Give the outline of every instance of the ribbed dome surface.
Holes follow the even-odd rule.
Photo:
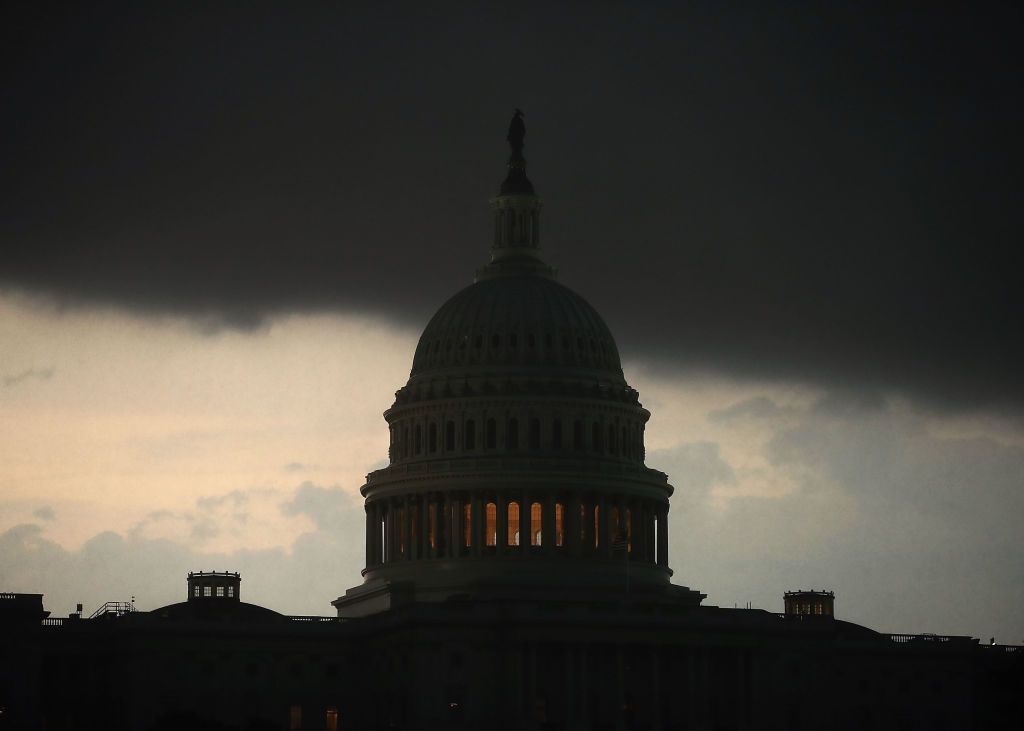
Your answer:
[[[496,277],[479,281],[456,294],[441,307],[428,324],[419,341],[413,361],[412,377],[435,370],[473,364],[479,368],[530,364],[563,366],[604,371],[615,380],[621,380],[622,372],[618,351],[609,329],[600,316],[582,297],[551,279],[533,274]]]

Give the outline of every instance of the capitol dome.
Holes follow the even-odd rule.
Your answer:
[[[366,564],[363,584],[334,601],[340,616],[362,616],[405,602],[437,601],[472,596],[504,600],[561,593],[578,599],[620,591],[656,596],[670,595],[698,605],[702,594],[670,583],[667,517],[672,490],[665,474],[645,466],[644,430],[650,415],[624,378],[616,342],[601,316],[581,296],[557,282],[540,249],[540,200],[527,176],[522,150],[523,127],[518,114],[508,134],[512,149],[506,178],[491,204],[495,217],[490,261],[475,272],[475,282],[448,299],[428,322],[416,347],[408,382],[396,391],[394,403],[384,413],[390,435],[388,466],[368,474],[360,493],[366,498]]]
[[[470,372],[494,369],[530,369],[549,372],[553,369],[590,372],[595,378],[624,385],[618,350],[609,329],[598,313],[580,296],[547,276],[535,274],[507,274],[483,279],[457,293],[440,308],[427,325],[416,348],[412,369],[413,378],[449,372]]]

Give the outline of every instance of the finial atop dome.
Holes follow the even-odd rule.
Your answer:
[[[523,156],[524,139],[526,131],[523,119],[523,112],[517,108],[510,123],[507,138],[511,151],[508,163],[508,174],[501,186],[500,195],[534,194],[534,189],[532,184],[526,176],[526,162]]]

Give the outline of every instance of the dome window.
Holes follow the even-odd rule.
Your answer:
[[[471,419],[466,421],[464,433],[464,446],[466,450],[475,450],[475,421]]]
[[[438,445],[437,432],[437,425],[433,423],[429,425],[428,436],[428,448],[430,453],[436,453]]]
[[[453,451],[455,447],[455,422],[450,420],[446,422],[445,433],[445,451]]]
[[[530,507],[530,532],[531,546],[542,546],[542,505],[538,502],[533,502]]]
[[[507,507],[507,518],[508,522],[507,541],[507,546],[516,546],[520,545],[520,507],[518,501],[511,501]]]
[[[514,416],[507,421],[506,446],[509,449],[517,449],[519,446],[519,430],[518,421]]]

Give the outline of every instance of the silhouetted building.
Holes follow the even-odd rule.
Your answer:
[[[784,597],[784,614],[789,615],[798,615],[832,617],[834,613],[834,593],[830,591],[798,590],[785,592]]]
[[[521,116],[510,126],[508,174],[492,203],[495,227],[490,262],[477,271],[475,282],[441,305],[418,341],[409,379],[384,415],[390,431],[389,465],[366,476],[366,565],[361,583],[333,601],[338,617],[289,617],[241,601],[238,573],[190,572],[186,601],[144,613],[122,604],[87,619],[47,619],[38,598],[17,599],[19,611],[0,611],[4,668],[19,667],[19,682],[1,698],[0,727],[18,728],[541,729],[718,729],[1009,728],[1018,718],[1023,653],[1014,647],[982,646],[973,638],[883,634],[834,618],[832,592],[785,592],[785,613],[705,606],[703,593],[671,582],[668,512],[673,489],[666,475],[645,465],[644,431],[650,415],[623,376],[616,343],[602,318],[584,299],[559,283],[540,250],[540,201],[526,174]]]

